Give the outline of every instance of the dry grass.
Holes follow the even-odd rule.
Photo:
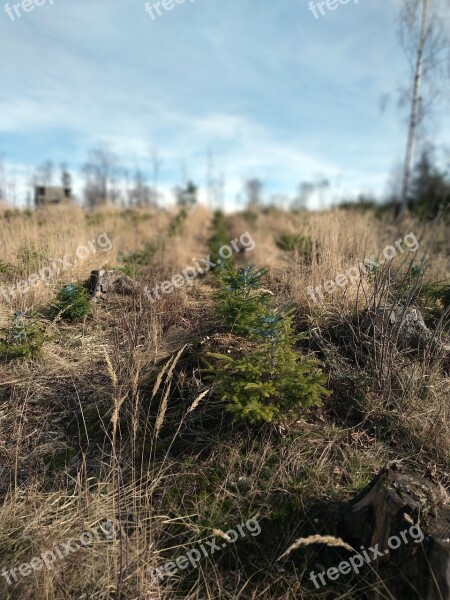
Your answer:
[[[450,453],[449,381],[440,364],[404,354],[385,341],[384,350],[355,325],[354,316],[374,293],[384,294],[370,278],[328,296],[323,303],[313,305],[305,290],[334,277],[362,258],[379,255],[383,248],[411,231],[422,237],[421,252],[427,249],[429,281],[450,277],[444,224],[432,224],[424,233],[422,224],[406,221],[396,228],[368,214],[338,212],[290,215],[275,211],[257,214],[255,221],[239,215],[227,218],[231,240],[249,230],[257,245],[247,260],[269,268],[269,286],[281,301],[291,297],[298,312],[299,328],[321,326],[323,347],[310,346],[323,359],[333,393],[324,406],[289,420],[283,428],[267,430],[233,424],[202,378],[202,365],[199,353],[202,343],[220,329],[212,314],[213,278],[198,279],[192,288],[182,288],[152,304],[141,294],[112,296],[81,324],[47,323],[48,335],[40,358],[1,363],[0,386],[0,556],[2,567],[14,568],[58,544],[78,539],[82,532],[109,518],[119,533],[113,541],[98,540],[67,557],[10,585],[0,577],[0,598],[7,600],[45,600],[260,599],[316,598],[308,582],[309,567],[322,558],[315,544],[292,552],[291,562],[275,562],[297,538],[336,535],[336,511],[362,489],[387,459],[401,458],[423,469],[432,462],[447,470]],[[89,215],[76,209],[0,217],[0,237],[4,242],[2,259],[16,268],[4,279],[13,282],[106,231],[114,245],[110,253],[93,255],[68,273],[0,308],[1,320],[5,325],[15,310],[33,309],[44,313],[57,288],[68,280],[85,280],[92,268],[120,265],[119,255],[140,251],[149,242],[165,242],[136,275],[151,287],[207,253],[211,215],[203,208],[192,211],[176,236],[167,236],[173,213],[145,214],[109,208]],[[156,584],[145,570],[155,568],[257,514],[262,535],[247,538],[202,561],[199,565]],[[308,265],[299,255],[281,250],[275,240],[285,232],[308,236],[321,249]],[[341,598],[373,598],[375,582],[353,578],[340,581],[334,593]],[[25,244],[35,250],[21,273],[17,268]]]
[[[307,292],[309,286],[315,288],[328,280],[333,280],[341,273],[367,259],[382,258],[383,249],[412,232],[421,243],[420,257],[425,256],[427,268],[426,281],[444,280],[450,278],[450,267],[446,253],[448,245],[448,227],[442,222],[423,224],[408,218],[395,225],[377,218],[371,213],[346,212],[337,210],[321,213],[287,213],[275,210],[265,214],[258,214],[254,225],[240,215],[230,218],[233,236],[249,228],[257,244],[251,256],[251,261],[259,266],[267,267],[280,292],[293,299],[301,307],[313,312],[319,309]],[[305,263],[301,256],[279,249],[275,241],[284,233],[294,233],[308,238],[321,250],[313,254],[311,264]],[[326,294],[323,301],[317,295],[319,307],[325,311],[330,307],[340,306],[345,310],[351,309],[360,292],[359,283],[352,283],[334,293]],[[394,266],[414,257],[412,253],[406,251],[397,255]]]

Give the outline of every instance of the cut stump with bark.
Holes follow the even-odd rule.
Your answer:
[[[398,598],[409,597],[430,600],[450,599],[450,503],[448,495],[441,486],[417,474],[404,472],[398,463],[390,463],[380,472],[352,508],[352,515],[358,522],[358,516],[372,523],[370,544],[372,548],[377,548],[385,555],[377,561],[380,567],[397,575],[397,580],[393,577],[392,590]],[[393,535],[397,538],[394,543]]]
[[[367,328],[378,336],[384,336],[388,335],[392,337],[399,349],[411,349],[421,351],[427,350],[445,354],[450,350],[435,332],[429,329],[426,324],[419,308],[413,306],[391,305],[380,306],[375,309],[369,309],[365,311],[363,323]]]
[[[137,284],[130,278],[122,272],[113,270],[93,270],[88,280],[85,285],[91,296],[92,302],[98,302],[106,299],[109,292],[123,294],[130,294],[137,288]]]

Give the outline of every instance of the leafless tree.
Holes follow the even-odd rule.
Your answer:
[[[226,185],[225,170],[217,171],[215,156],[212,150],[208,147],[207,156],[206,183],[206,198],[207,206],[212,210],[220,209],[221,211],[225,210]]]
[[[298,187],[298,193],[294,198],[291,206],[293,210],[304,210],[307,208],[308,202],[315,189],[315,185],[310,182],[301,182]]]
[[[66,189],[71,189],[72,187],[72,178],[68,169],[67,163],[63,162],[60,166],[60,182],[62,187]]]
[[[6,202],[7,201],[7,197],[6,193],[7,187],[6,174],[4,162],[4,155],[0,153],[0,203]]]
[[[244,185],[245,191],[247,198],[247,209],[253,209],[258,207],[261,205],[263,185],[260,179],[256,178],[250,178],[245,181]]]
[[[330,182],[327,178],[322,178],[316,182],[316,189],[318,193],[319,201],[319,205],[321,209],[324,209],[325,205],[325,192],[330,186]]]
[[[117,181],[119,170],[119,157],[112,151],[101,144],[90,150],[87,161],[83,167],[83,171],[85,179],[85,198],[88,206],[93,207],[108,201],[117,202],[119,198],[119,192],[117,188]]]
[[[50,186],[53,184],[54,172],[54,166],[52,160],[46,160],[37,167],[35,175],[35,181],[36,185],[43,186]]]
[[[305,210],[309,201],[313,195],[317,194],[319,199],[320,208],[324,208],[324,193],[330,186],[330,181],[324,177],[315,181],[310,182],[306,181],[299,184],[297,196],[294,199],[292,203],[292,208],[295,210]]]
[[[35,204],[35,193],[36,179],[36,175],[32,168],[33,167],[28,167],[26,173],[26,190],[25,195],[26,205],[28,209],[32,209]]]
[[[128,200],[130,205],[141,207],[155,207],[156,205],[154,201],[154,190],[146,183],[146,179],[144,173],[140,169],[136,169],[133,179],[133,184],[128,193]]]
[[[212,150],[208,147],[207,156],[206,179],[206,200],[208,208],[213,210],[214,206],[214,155]]]
[[[191,206],[197,203],[198,199],[198,188],[192,181],[188,181],[185,186],[179,186],[175,187],[174,192],[178,206]]]
[[[153,197],[152,202],[157,208],[159,201],[159,180],[160,170],[163,162],[161,158],[157,149],[153,148],[151,151],[151,157],[153,178],[152,193]]]
[[[412,83],[409,91],[403,92],[403,100],[409,103],[410,108],[407,139],[400,198],[400,214],[404,211],[407,205],[411,181],[411,176],[415,155],[419,129],[423,122],[424,116],[429,111],[443,89],[436,86],[436,82],[449,75],[450,71],[450,38],[439,16],[439,10],[441,6],[441,0],[403,0],[400,18],[400,39],[411,67]]]
[[[289,210],[289,206],[291,203],[291,198],[287,194],[279,193],[275,193],[270,195],[269,202],[269,206],[277,207],[285,210]]]
[[[14,206],[17,202],[17,193],[18,187],[17,178],[17,174],[15,170],[9,171],[7,182],[7,190],[6,194],[8,201],[8,203]]]
[[[215,181],[215,197],[217,198],[217,202],[220,210],[225,211],[226,207],[226,178],[225,171],[221,170],[217,177]]]

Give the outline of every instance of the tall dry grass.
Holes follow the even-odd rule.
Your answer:
[[[249,228],[256,242],[256,248],[252,251],[250,259],[254,264],[268,268],[273,282],[302,308],[312,310],[315,304],[308,292],[309,286],[314,289],[367,259],[383,259],[383,250],[412,232],[420,242],[418,253],[411,253],[403,243],[404,252],[398,252],[393,262],[393,266],[414,260],[417,265],[423,259],[426,268],[425,282],[447,280],[450,276],[450,267],[447,252],[450,241],[448,227],[443,220],[423,223],[408,216],[396,225],[387,218],[375,218],[372,212],[351,212],[335,210],[318,213],[287,213],[276,209],[265,213],[259,213],[249,221],[239,214],[230,218],[233,236]],[[313,254],[311,263],[306,263],[300,255],[277,248],[277,239],[284,233],[301,235],[309,239],[318,252]],[[351,309],[360,293],[360,281],[349,284],[331,294],[324,294],[324,298],[317,296],[318,304],[325,308],[338,304],[343,309]]]
[[[376,378],[379,346],[365,346],[366,338],[352,328],[358,291],[356,284],[328,296],[322,306],[312,305],[306,287],[320,285],[364,258],[379,255],[383,248],[411,231],[420,237],[430,281],[449,277],[447,230],[441,222],[426,228],[410,219],[395,227],[370,215],[335,211],[319,214],[290,214],[274,211],[256,215],[255,220],[238,214],[227,219],[231,240],[249,230],[257,246],[244,260],[269,268],[268,284],[281,301],[292,299],[299,313],[322,325],[332,322],[321,338],[331,358],[326,367],[334,394],[323,408],[302,416],[282,429],[254,431],[241,424],[233,426],[203,380],[199,348],[219,327],[212,311],[213,280],[205,278],[151,303],[143,294],[114,295],[81,324],[52,323],[41,357],[28,361],[21,360],[0,364],[0,567],[14,568],[58,544],[78,539],[82,532],[109,518],[118,532],[113,541],[98,540],[54,564],[53,568],[33,572],[12,585],[0,576],[0,598],[7,600],[125,600],[227,599],[231,600],[311,598],[307,584],[309,565],[321,559],[313,546],[292,565],[279,564],[275,561],[299,537],[334,534],[333,512],[361,490],[386,460],[400,456],[421,466],[432,459],[444,469],[450,431],[448,380],[439,365],[428,366],[388,348],[396,368],[391,377]],[[177,235],[168,237],[168,227],[175,214],[105,209],[90,214],[76,208],[0,217],[0,238],[4,241],[2,259],[16,268],[27,244],[36,251],[27,273],[75,249],[105,230],[113,243],[111,253],[93,255],[70,272],[0,308],[3,325],[15,310],[45,309],[57,288],[68,280],[85,280],[91,269],[120,264],[119,255],[139,251],[149,242],[165,242],[137,276],[151,287],[208,253],[211,215],[202,207],[192,210]],[[203,560],[198,569],[181,572],[159,583],[153,581],[146,569],[160,567],[212,536],[257,514],[262,526],[261,536]],[[308,236],[320,250],[310,264],[278,247],[275,240],[285,232]],[[370,583],[354,578],[340,583],[336,598],[370,598]],[[15,271],[3,280],[16,282],[22,275]],[[335,341],[346,334],[347,352]],[[373,292],[373,280],[366,279],[367,293]],[[375,376],[367,382],[361,374]]]

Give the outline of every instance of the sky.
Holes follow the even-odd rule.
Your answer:
[[[327,178],[331,184],[324,204],[362,193],[384,195],[405,152],[407,111],[397,108],[398,89],[410,81],[410,70],[397,38],[399,0],[352,0],[334,10],[310,11],[309,0],[184,0],[169,10],[152,8],[157,0],[150,0],[154,20],[141,0],[40,0],[28,13],[20,6],[20,18],[12,8],[0,7],[0,154],[4,155],[7,179],[21,190],[36,165],[48,159],[67,162],[74,177],[76,191],[82,193],[81,169],[89,149],[101,143],[118,154],[127,169],[141,168],[151,180],[151,154],[156,150],[161,161],[160,178],[167,202],[171,201],[170,190],[188,177],[200,186],[204,197],[209,153],[213,176],[224,180],[226,209],[242,206],[244,180],[257,177],[263,182],[266,200],[276,195],[294,196],[300,182]],[[450,149],[450,112],[445,105],[436,107],[428,134],[439,148]],[[442,18],[449,27],[450,0],[444,0]],[[16,202],[23,201],[19,191]]]

